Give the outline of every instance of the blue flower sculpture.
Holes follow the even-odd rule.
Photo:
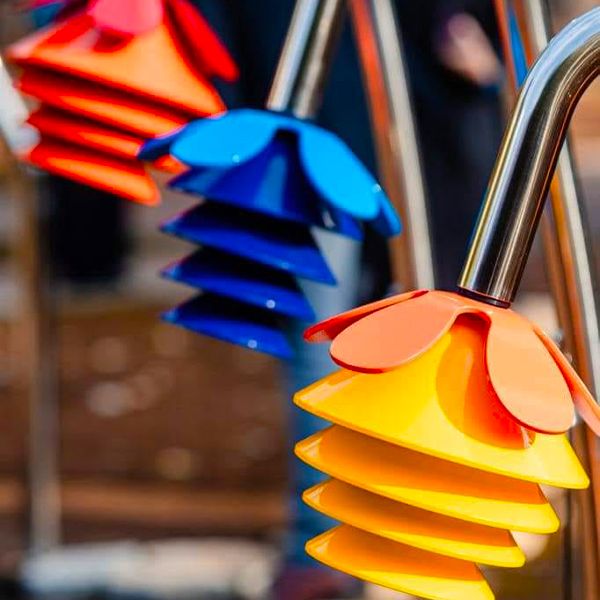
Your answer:
[[[368,223],[384,237],[400,233],[400,222],[380,185],[344,143],[331,133],[311,123],[276,112],[242,109],[194,122],[171,135],[147,142],[139,157],[150,161],[171,154],[190,169],[169,182],[171,187],[203,197],[203,202],[163,224],[163,231],[200,245],[199,251],[167,267],[162,273],[167,277],[201,290],[202,294],[163,315],[167,320],[195,331],[286,359],[293,355],[285,331],[285,319],[314,320],[314,314],[297,282],[297,278],[335,285],[336,281],[311,232],[311,227],[319,227],[358,240],[362,239],[364,224]]]

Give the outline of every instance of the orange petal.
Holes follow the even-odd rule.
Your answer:
[[[524,427],[541,433],[558,434],[567,431],[572,425],[574,418],[574,411],[570,393],[563,377],[554,360],[527,320],[512,312],[505,309],[497,309],[491,315],[491,323],[487,339],[486,358],[488,374],[495,391],[504,407]]]
[[[123,197],[147,205],[154,205],[159,203],[160,197],[158,189],[151,178],[146,172],[143,165],[136,161],[116,158],[56,140],[42,138],[39,144],[20,158],[50,172]]]
[[[49,70],[27,67],[16,83],[18,89],[23,93],[34,97],[45,104],[128,131],[146,138],[164,135],[182,127],[190,120],[191,116],[156,103],[150,102],[105,86],[89,82]]]
[[[447,332],[459,314],[464,311],[461,302],[442,292],[433,291],[412,298],[408,301],[398,303],[373,313],[350,325],[335,338],[331,347],[331,356],[336,363],[350,370],[368,373],[379,373],[391,370],[423,353]]]
[[[311,342],[321,342],[333,340],[338,335],[346,328],[362,318],[382,309],[404,301],[419,295],[427,293],[427,290],[419,290],[393,296],[369,303],[326,319],[306,329],[304,333],[305,340]]]
[[[217,91],[212,84],[189,65],[186,56],[182,54],[179,42],[166,22],[143,35],[133,37],[129,42],[107,47],[103,46],[104,39],[87,15],[80,13],[42,30],[29,35],[12,45],[6,52],[9,59],[20,65],[38,67],[59,71],[96,84],[106,85],[123,92],[135,94],[148,100],[199,116],[221,112],[226,108]]]
[[[122,131],[102,125],[90,120],[77,117],[65,112],[43,106],[29,116],[27,122],[41,132],[42,136],[62,140],[66,142],[83,146],[87,148],[104,152],[118,157],[135,160],[144,142],[144,139]]]
[[[555,361],[562,374],[571,394],[572,399],[578,412],[590,428],[595,434],[600,436],[600,407],[569,361],[550,337],[540,328],[534,325],[534,330]]]

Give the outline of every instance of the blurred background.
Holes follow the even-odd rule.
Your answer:
[[[161,207],[150,210],[44,174],[38,177],[49,216],[47,263],[52,269],[59,370],[60,547],[39,560],[28,558],[28,409],[23,376],[19,286],[13,255],[17,235],[15,207],[8,184],[8,158],[0,154],[0,551],[1,597],[246,598],[267,598],[281,567],[281,551],[290,515],[287,488],[290,461],[287,425],[289,398],[282,383],[282,367],[273,359],[159,322],[158,313],[189,296],[187,291],[156,276],[161,267],[187,250],[185,244],[157,232],[158,223],[196,201],[168,191]],[[434,48],[441,21],[463,12],[476,18],[493,52],[497,50],[491,6],[484,2],[406,2],[397,2],[412,80],[429,190],[434,206],[441,207],[433,230],[440,256],[450,248],[439,267],[447,283],[454,280],[502,131],[501,80],[465,70],[444,39],[422,65],[415,58],[422,43]],[[230,105],[263,103],[291,11],[292,2],[204,0],[198,3],[239,62],[244,76],[239,86],[221,90]],[[375,165],[359,72],[348,23],[320,119],[336,131],[373,170]],[[491,575],[500,600],[557,598],[561,583],[561,537],[520,539],[531,561],[525,569]],[[580,176],[595,240],[600,236],[600,89],[596,83],[581,102],[572,127]],[[539,247],[531,256],[519,299],[521,309],[549,330],[557,328]],[[360,302],[383,294],[390,283],[385,249],[374,242],[364,252]],[[0,5],[0,43],[2,47],[34,28],[36,21],[15,2],[3,0]],[[554,0],[553,14],[557,28],[598,2],[591,0]],[[351,586],[345,597],[400,598],[399,594]],[[424,74],[434,62],[443,73],[436,89]],[[457,161],[455,148],[471,148]],[[560,510],[562,499],[557,494],[552,498]],[[474,145],[465,136],[481,139]]]

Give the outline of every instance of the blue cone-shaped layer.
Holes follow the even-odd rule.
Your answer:
[[[336,283],[335,279],[310,232],[305,226],[279,220],[233,207],[207,202],[189,210],[162,225],[163,231],[195,243],[222,250],[292,274],[297,277],[304,278],[332,285]]]
[[[202,248],[189,256],[168,266],[162,273],[165,277],[214,294],[221,295],[271,311],[310,322],[315,321],[315,314],[292,275],[234,256],[209,248]]]
[[[279,129],[295,130],[295,124],[298,120],[279,113],[250,109],[238,109],[229,111],[223,114],[198,120],[183,129],[173,142],[170,152],[184,163],[192,167],[213,168],[229,168],[251,159],[264,149]]]
[[[324,228],[358,240],[362,240],[362,228],[354,218],[336,207],[324,202],[305,173],[299,156],[297,137],[293,132],[279,131],[270,142],[256,155],[240,165],[227,169],[204,169],[194,168],[174,178],[168,185],[182,191],[203,196],[213,201],[227,203],[274,217]]]
[[[293,351],[284,333],[282,324],[277,316],[270,312],[219,296],[204,294],[162,314],[165,320],[193,331],[254,350],[266,353],[282,359],[290,359],[293,355]]]
[[[186,127],[169,142],[170,152],[183,163],[194,168],[226,170],[236,168],[260,155],[275,140],[277,132],[289,132],[297,137],[299,158],[304,174],[317,194],[329,207],[345,213],[352,218],[371,222],[381,234],[388,236],[400,233],[400,222],[385,193],[374,178],[346,145],[334,135],[311,123],[275,112],[242,109],[230,111],[222,115],[197,121]]]

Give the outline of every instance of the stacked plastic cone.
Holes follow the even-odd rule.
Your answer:
[[[385,236],[399,233],[400,224],[383,190],[343,142],[332,134],[310,123],[275,112],[248,110],[237,110],[191,124],[179,133],[147,143],[141,156],[151,161],[170,154],[189,168],[170,183],[173,188],[205,198],[202,203],[164,224],[163,230],[200,246],[192,255],[170,265],[164,272],[165,276],[200,290],[200,294],[164,315],[167,320],[197,332],[286,359],[293,355],[292,346],[286,334],[286,320],[295,319],[306,322],[314,322],[314,313],[302,290],[302,279],[335,286],[336,281],[311,231],[315,227],[358,240],[363,236],[363,223],[369,223]]]
[[[560,523],[539,484],[572,489],[587,488],[589,481],[564,433],[574,421],[574,404],[595,432],[600,431],[597,405],[564,356],[544,333],[511,310],[492,307],[451,293],[421,291],[390,298],[329,319],[306,331],[310,341],[332,340],[331,356],[343,369],[298,393],[295,400],[300,407],[333,423],[329,428],[297,444],[296,453],[303,460],[332,478],[305,492],[304,499],[311,507],[343,523],[306,544],[308,553],[319,561],[368,581],[420,597],[441,600],[484,600],[495,598],[478,566],[520,567],[526,559],[510,532],[553,533]]]
[[[25,160],[43,169],[145,204],[156,204],[159,199],[159,190],[137,156],[145,140],[170,133],[195,118],[221,112],[226,107],[208,78],[215,77],[232,80],[238,75],[235,64],[202,17],[187,0],[91,0],[65,2],[63,10],[54,24],[19,41],[8,50],[7,57],[23,69],[17,85],[21,92],[36,99],[40,105],[29,118],[29,123],[40,131],[40,141],[23,156]],[[178,173],[182,167],[167,157],[156,163],[157,168]]]

